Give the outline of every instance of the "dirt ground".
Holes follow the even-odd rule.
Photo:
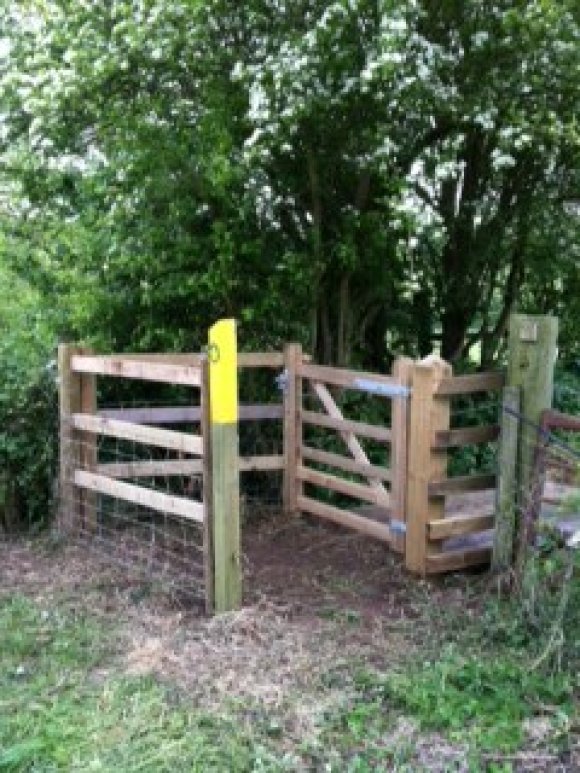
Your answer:
[[[379,543],[331,526],[300,519],[274,518],[245,529],[244,561],[245,589],[244,607],[239,611],[208,619],[197,606],[185,606],[172,596],[143,583],[82,546],[51,539],[0,541],[0,595],[20,592],[42,605],[58,603],[102,617],[103,624],[121,629],[121,644],[108,668],[134,675],[150,674],[183,688],[196,704],[211,712],[233,702],[243,705],[247,722],[259,721],[264,715],[281,726],[289,751],[305,741],[315,745],[323,718],[349,701],[354,689],[350,680],[356,667],[390,670],[415,651],[419,658],[443,615],[455,608],[478,615],[477,586],[485,580],[476,573],[423,581],[405,574],[399,559]],[[465,749],[447,744],[439,736],[422,734],[404,717],[395,731],[402,744],[414,743],[416,770],[465,770]],[[91,678],[107,678],[107,671]]]

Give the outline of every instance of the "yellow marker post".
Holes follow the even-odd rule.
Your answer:
[[[242,585],[240,553],[239,481],[238,458],[238,392],[236,322],[232,318],[218,321],[210,330],[208,351],[211,436],[214,576],[214,604],[216,613],[239,608],[241,603]]]

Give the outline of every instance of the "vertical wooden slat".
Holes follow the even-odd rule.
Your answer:
[[[217,613],[240,608],[242,592],[239,480],[237,354],[235,320],[221,320],[212,327],[209,334],[210,402],[212,465],[212,484],[214,572],[215,583],[214,592],[214,608]]]
[[[431,520],[438,520],[444,518],[444,499],[429,499],[429,482],[435,479],[439,480],[447,474],[447,454],[445,450],[432,450],[434,431],[449,429],[450,403],[446,398],[433,398],[441,379],[450,376],[452,372],[451,366],[438,358],[429,358],[414,366],[412,374],[412,393],[410,407],[410,416],[407,499],[407,522],[405,552],[405,564],[410,571],[425,574],[427,567],[428,546],[427,537],[427,523]],[[438,552],[441,548],[435,544],[429,547],[429,553]]]
[[[212,614],[214,610],[215,586],[213,546],[213,514],[212,499],[213,493],[212,470],[212,457],[209,376],[209,363],[205,358],[201,364],[201,390],[200,394],[201,412],[201,433],[203,438],[204,450],[202,462],[203,468],[203,499],[204,513],[203,536],[204,568],[206,614]]]
[[[81,378],[79,374],[74,374],[71,368],[71,360],[74,355],[79,354],[81,350],[77,347],[67,344],[61,344],[58,349],[59,395],[59,416],[60,420],[59,439],[59,497],[58,520],[59,529],[64,532],[71,532],[80,526],[80,514],[77,500],[75,495],[74,472],[79,465],[78,447],[75,443],[74,433],[71,422],[71,418],[74,413],[80,412],[82,403],[81,386]]]
[[[297,476],[302,433],[300,424],[301,390],[301,380],[298,375],[298,367],[302,359],[302,347],[298,344],[289,344],[285,347],[284,356],[286,382],[284,396],[284,454],[285,460],[283,490],[283,507],[286,514],[295,514],[298,509],[297,505],[298,489],[303,487]]]
[[[408,427],[410,395],[406,397],[395,397],[392,401],[392,413],[391,424],[392,434],[390,467],[392,471],[391,508],[392,545],[400,552],[404,552],[406,523],[408,442]],[[401,386],[409,389],[412,377],[413,361],[409,358],[401,357],[396,359],[393,368],[393,374]]]

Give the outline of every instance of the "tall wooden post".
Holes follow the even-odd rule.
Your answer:
[[[516,516],[518,431],[519,424],[518,415],[520,409],[520,388],[507,386],[503,391],[503,395],[500,422],[501,429],[498,456],[498,472],[496,492],[496,515],[492,562],[492,567],[495,571],[504,572],[510,569],[513,563]]]
[[[71,364],[72,357],[81,352],[80,348],[67,344],[61,344],[58,349],[59,397],[59,492],[58,527],[62,532],[69,533],[79,528],[81,517],[80,509],[74,484],[74,470],[80,466],[80,458],[79,449],[76,443],[71,420],[73,413],[81,413],[82,401],[82,380],[80,374],[76,374],[72,371]]]
[[[519,515],[517,533],[517,573],[520,577],[525,560],[526,547],[533,530],[529,517],[533,503],[534,454],[539,435],[536,428],[540,425],[542,412],[552,406],[554,370],[557,352],[558,321],[556,317],[515,314],[510,317],[507,386],[520,388],[520,410],[517,476],[517,492],[514,504]]]
[[[302,484],[297,477],[297,471],[302,441],[301,417],[302,397],[301,380],[298,375],[298,367],[302,360],[302,347],[298,344],[288,344],[285,349],[284,356],[286,382],[284,392],[284,470],[283,493],[283,509],[288,516],[298,512],[297,499]]]
[[[210,329],[209,342],[211,445],[214,571],[215,586],[214,593],[215,612],[222,612],[239,608],[242,594],[241,549],[238,458],[239,454],[238,429],[237,349],[235,320],[228,319],[219,321]]]
[[[58,351],[59,388],[60,436],[59,511],[59,528],[63,531],[77,531],[92,530],[96,527],[97,509],[97,494],[92,491],[77,489],[74,484],[75,469],[94,470],[97,463],[97,437],[92,435],[79,436],[71,427],[71,416],[76,413],[95,415],[97,408],[96,377],[92,374],[76,373],[72,370],[71,364],[73,356],[93,353],[89,348],[61,344]]]
[[[450,403],[448,399],[436,399],[435,394],[442,379],[452,375],[452,367],[438,357],[429,357],[414,366],[412,376],[412,389],[410,415],[407,502],[407,514],[405,556],[405,565],[411,571],[422,574],[426,574],[428,554],[439,551],[439,546],[428,547],[427,522],[444,518],[444,498],[432,499],[429,494],[429,482],[445,477],[447,469],[447,453],[444,449],[433,450],[435,431],[448,429],[450,421]]]
[[[554,368],[557,355],[558,320],[550,316],[534,316],[515,314],[510,317],[509,338],[509,354],[507,380],[507,386],[521,388],[521,403],[520,410],[524,421],[539,425],[542,412],[552,406]],[[520,433],[518,460],[519,469],[518,480],[519,492],[527,492],[531,484],[534,448],[532,442],[521,442],[526,438],[533,437],[533,431],[528,424],[525,431]]]
[[[412,359],[404,357],[400,357],[395,360],[393,367],[393,375],[398,381],[403,390],[401,396],[393,397],[391,423],[392,437],[390,465],[394,476],[392,481],[391,496],[391,530],[393,534],[392,544],[394,549],[403,553],[405,549],[405,538],[407,515],[407,480],[410,388],[414,363]],[[405,388],[409,391],[408,396],[403,394]]]

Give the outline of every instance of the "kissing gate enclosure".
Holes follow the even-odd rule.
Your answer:
[[[176,592],[205,599],[207,610],[234,609],[241,601],[240,505],[250,484],[264,491],[266,476],[280,489],[283,511],[324,519],[375,538],[403,556],[407,569],[424,575],[486,563],[490,559],[494,512],[493,498],[482,495],[469,511],[469,496],[495,488],[495,473],[448,477],[448,452],[463,446],[488,448],[499,439],[499,394],[504,384],[503,373],[453,377],[450,365],[435,357],[417,363],[407,358],[396,359],[390,376],[316,365],[293,343],[280,352],[236,354],[234,321],[225,319],[211,329],[207,354],[128,354],[103,356],[66,345],[59,350],[61,434],[60,527],[130,568],[146,571],[151,578],[169,583]],[[452,421],[467,412],[453,410],[468,395],[470,400],[484,399],[492,420],[482,426],[480,415],[456,428]],[[243,401],[248,377],[262,402],[250,404]],[[452,495],[467,495],[460,510],[449,507]],[[254,440],[249,451],[238,446],[249,431]]]

